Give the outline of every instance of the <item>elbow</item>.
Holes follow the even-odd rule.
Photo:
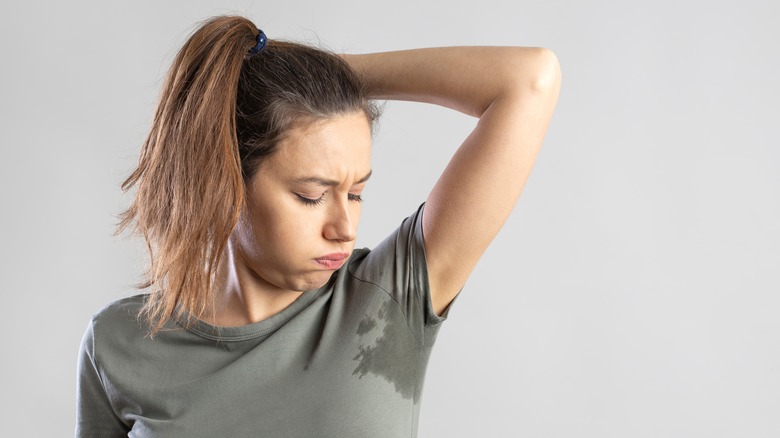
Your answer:
[[[545,48],[537,48],[537,54],[533,64],[532,72],[529,76],[529,86],[531,90],[541,92],[556,92],[560,89],[561,75],[561,69],[557,56],[552,50]]]
[[[506,92],[513,93],[517,92],[524,93],[556,93],[560,86],[561,70],[557,56],[552,50],[541,47],[518,47],[513,49],[514,53],[507,58],[504,71]]]
[[[557,100],[560,89],[561,77],[561,70],[557,56],[552,50],[541,47],[514,47],[503,53],[500,65],[495,74],[498,87],[490,99],[482,105],[472,108],[471,112],[463,111],[476,117],[480,117],[494,102],[507,100],[518,101],[529,99]]]

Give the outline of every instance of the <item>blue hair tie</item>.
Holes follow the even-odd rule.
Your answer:
[[[267,38],[263,31],[259,29],[258,28],[257,43],[250,51],[251,54],[255,54],[259,52],[265,48],[267,44]]]

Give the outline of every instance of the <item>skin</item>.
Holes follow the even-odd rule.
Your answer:
[[[414,101],[441,105],[478,118],[475,128],[459,147],[427,198],[423,216],[423,229],[432,306],[436,314],[442,314],[462,288],[479,259],[505,222],[521,194],[539,152],[559,95],[561,79],[560,65],[555,54],[548,49],[535,47],[446,47],[341,56],[362,78],[372,98]],[[369,171],[369,131],[367,122],[356,115],[352,118],[334,118],[328,129],[297,133],[264,169],[268,172],[253,185],[251,195],[255,206],[251,216],[230,240],[224,277],[226,293],[216,319],[223,325],[235,325],[262,320],[284,308],[300,295],[300,291],[322,284],[331,272],[316,272],[311,266],[311,258],[335,251],[352,251],[360,206],[349,204],[349,190],[361,190],[356,182]],[[295,204],[294,189],[282,182],[286,175],[302,172],[322,172],[340,184],[330,192],[312,187],[310,195],[326,192],[324,204],[315,208]]]
[[[561,72],[556,55],[548,49],[535,47],[445,47],[342,56],[363,78],[373,98],[415,101],[441,105],[478,118],[475,128],[459,147],[427,198],[423,216],[423,229],[428,266],[430,294],[434,311],[440,316],[462,288],[480,257],[508,218],[524,187],[540,149],[560,92]]]
[[[361,210],[360,196],[371,173],[370,151],[371,147],[370,126],[364,112],[353,112],[293,128],[274,154],[262,162],[247,191],[247,208],[228,242],[223,263],[218,272],[218,290],[224,290],[211,323],[223,326],[243,325],[263,320],[287,307],[304,291],[318,288],[325,284],[335,270],[332,266],[325,266],[314,259],[333,253],[350,254],[354,247]]]

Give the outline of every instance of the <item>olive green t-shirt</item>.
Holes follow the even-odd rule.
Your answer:
[[[172,330],[164,330],[151,339],[147,337],[148,327],[136,317],[146,295],[121,299],[105,307],[92,318],[82,342],[78,366],[78,437],[339,437],[416,437],[425,370],[439,328],[450,308],[440,317],[433,312],[429,292],[422,229],[423,205],[373,250],[356,249],[343,267],[336,271],[324,287],[304,292],[288,307],[261,322],[237,327],[216,327],[200,321],[187,330],[175,321],[168,321]]]

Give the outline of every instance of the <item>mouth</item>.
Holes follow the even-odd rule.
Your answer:
[[[350,254],[344,253],[334,253],[325,255],[318,258],[314,259],[318,264],[325,268],[329,270],[335,270],[340,268],[348,258]]]

